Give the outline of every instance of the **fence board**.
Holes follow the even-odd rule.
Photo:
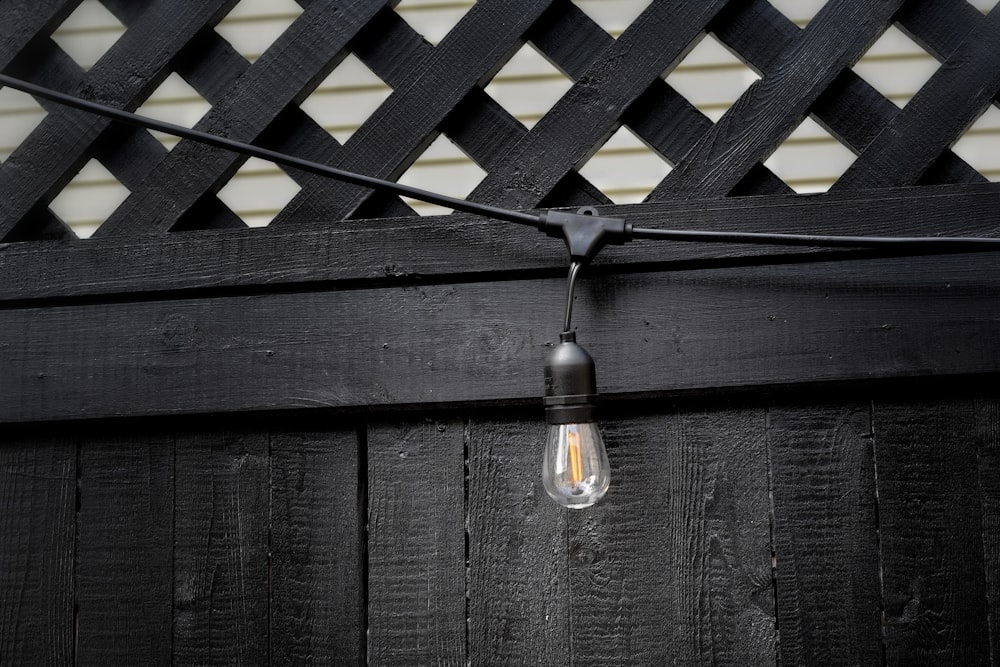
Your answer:
[[[98,243],[0,245],[0,302],[97,295],[135,294],[258,286],[260,290],[287,290],[291,284],[336,283],[353,289],[370,281],[373,287],[388,280],[405,284],[451,280],[460,282],[478,274],[493,279],[534,274],[563,275],[567,259],[563,242],[523,226],[487,221],[469,214],[443,217],[345,221],[316,232],[271,229],[173,234],[155,240],[104,239]],[[948,186],[840,193],[827,195],[735,198],[606,207],[601,209],[603,215],[622,216],[638,227],[732,231],[806,232],[819,234],[942,235],[996,236],[996,211],[1000,206],[1000,183],[975,186]],[[614,266],[616,271],[647,269],[653,264],[680,271],[730,261],[736,263],[803,260],[810,252],[818,258],[843,259],[845,254],[814,249],[637,241],[604,249],[594,265]]]
[[[865,665],[882,663],[881,605],[875,479],[869,404],[839,406],[789,406],[770,409],[768,431],[773,513],[773,546],[776,556],[778,626],[780,630],[779,659],[781,664]]]
[[[540,481],[545,429],[541,423],[484,418],[471,421],[468,429],[468,502],[467,517],[469,552],[467,589],[469,626],[468,635],[470,664],[517,665],[528,659],[538,664],[572,664],[570,629],[577,611],[570,605],[565,512],[548,499]]]
[[[1000,404],[994,397],[983,400],[977,400],[974,405],[979,448],[978,466],[979,472],[979,486],[982,497],[982,523],[987,606],[989,610],[989,626],[990,654],[994,665],[1000,656],[1000,581]]]
[[[976,442],[972,406],[968,401],[914,404],[874,404],[875,455],[877,470],[886,654],[889,665],[985,665],[990,663],[988,618]]]
[[[96,665],[126,664],[171,665],[173,520],[174,516],[174,442],[172,436],[138,434],[87,438],[82,441],[79,462],[80,489],[76,578],[76,597],[78,608],[77,664]]]
[[[768,497],[763,413],[754,409],[640,417],[605,425],[615,484],[604,501],[588,512],[569,515],[574,664],[655,664],[756,665],[775,664],[775,634],[768,527]]]
[[[0,443],[0,591],[0,664],[18,665],[71,664],[74,659],[74,570],[76,515],[76,449],[74,441],[64,438],[5,436]]]
[[[363,663],[365,641],[362,522],[359,512],[360,492],[358,463],[359,447],[357,431],[336,431],[328,433],[276,433],[271,436],[271,499],[270,644],[270,665],[355,665]]]
[[[428,421],[370,426],[368,440],[368,660],[375,665],[466,665],[465,537],[464,526],[465,490],[464,435],[461,421],[434,422]]]
[[[269,645],[269,475],[267,434],[209,432],[178,436],[176,447],[176,477],[173,598],[173,621],[174,661],[182,664],[265,663]]]
[[[548,342],[553,342],[563,304],[564,278],[554,279],[203,299],[8,310],[0,321],[0,340],[7,344],[8,374],[0,402],[0,417],[6,420],[317,407],[338,407],[533,399],[540,393],[537,377]],[[1000,307],[988,277],[1000,260],[995,254],[885,260],[606,277],[581,284],[577,309],[582,341],[602,368],[602,393],[622,394],[925,375],[997,372],[1000,358]]]

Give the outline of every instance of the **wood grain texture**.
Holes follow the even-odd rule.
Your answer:
[[[174,503],[174,443],[172,435],[136,434],[87,437],[82,441],[79,462],[80,489],[76,572],[77,632],[76,664],[120,664],[171,665],[173,608],[172,607]]]
[[[565,511],[548,498],[541,483],[542,456],[546,426],[538,421],[481,419],[471,420],[468,429],[468,575],[469,659],[473,665],[572,664],[571,628],[579,611],[570,604]]]
[[[368,661],[380,665],[466,665],[465,536],[465,477],[463,424],[458,420],[441,421],[425,420],[392,424],[374,424],[368,433]]]
[[[779,663],[785,665],[861,665],[882,663],[881,603],[875,480],[869,404],[780,406],[768,410],[768,443],[773,509],[772,537],[776,561],[778,626],[780,630]]]
[[[812,116],[855,153],[864,149],[898,112],[898,107],[851,69],[844,69],[817,98],[810,110]],[[745,3],[735,4],[711,26],[717,36],[764,76],[774,75],[785,66],[784,53],[802,37],[802,30],[766,0],[751,0]],[[920,31],[939,45],[948,41],[943,35],[961,14],[965,23],[969,13],[980,16],[976,10],[962,0],[957,2],[929,2],[905,3],[895,17],[901,27]],[[944,151],[935,164],[935,171],[924,184],[937,183],[968,183],[985,182],[985,178],[950,151]]]
[[[703,30],[706,24],[725,4],[726,0],[715,0],[692,3],[681,0],[652,3],[618,39],[611,41],[595,63],[579,76],[574,84],[521,140],[508,148],[503,163],[492,170],[469,195],[470,199],[512,208],[536,207],[565,175],[592,155],[618,129],[623,113],[660,75],[685,54],[688,46]]]
[[[874,404],[874,425],[884,609],[884,630],[887,663],[894,665],[990,665],[988,610],[983,555],[983,528],[973,407],[969,401]]]
[[[758,665],[775,664],[775,626],[770,563],[767,469],[763,411],[757,410],[712,410],[605,421],[606,442],[612,463],[612,487],[605,499],[590,511],[569,514],[573,625],[573,665],[617,664]]]
[[[982,532],[987,605],[989,610],[989,623],[990,655],[994,665],[1000,655],[1000,610],[1000,403],[994,398],[976,400],[974,404],[977,438],[979,449],[978,463],[979,475],[979,489],[981,494]]]
[[[0,446],[0,664],[19,665],[70,665],[74,658],[74,567],[76,520],[76,446],[73,440],[63,437],[4,437]]]
[[[323,407],[346,407],[534,399],[540,392],[536,374],[559,325],[565,285],[562,277],[551,279],[237,297],[8,310],[0,321],[0,341],[5,347],[7,374],[0,396],[0,419],[9,420]],[[581,282],[576,310],[581,339],[602,369],[600,392],[611,395],[865,379],[997,372],[1000,355],[1000,308],[989,276],[997,270],[998,255],[969,255],[616,276]]]
[[[782,55],[782,66],[750,87],[651,193],[649,199],[688,198],[711,195],[726,196],[756,164],[766,159],[801,122],[816,99],[844,69],[851,66],[880,35],[901,3],[901,0],[888,0],[876,3],[841,2],[828,4],[812,19],[801,35]]]
[[[173,627],[174,661],[183,664],[266,664],[269,650],[269,479],[268,436],[264,432],[208,432],[178,435],[176,447],[176,486],[174,528]]]
[[[195,129],[249,143],[254,141],[286,107],[299,101],[340,62],[347,43],[378,9],[378,3],[312,3],[254,64],[241,73],[245,64],[236,61],[231,77],[232,87],[213,101],[213,107],[197,125]],[[95,236],[123,234],[137,235],[169,231],[203,196],[212,194],[243,164],[244,158],[232,152],[213,148],[189,141],[183,141],[170,152],[169,158],[159,163],[150,175],[96,232]]]
[[[552,0],[489,0],[476,3],[428,56],[412,64],[419,66],[404,86],[396,88],[383,104],[354,132],[333,165],[337,167],[381,178],[397,179],[437,136],[442,121],[469,91],[492,76],[521,43],[524,33]],[[299,224],[316,219],[343,219],[351,216],[371,194],[370,190],[314,176],[271,224],[282,225],[293,219]]]
[[[271,645],[270,665],[357,665],[363,662],[365,635],[363,610],[365,602],[361,577],[363,570],[362,518],[359,513],[358,433],[354,430],[321,433],[313,432],[275,433],[271,438],[271,527],[270,616],[269,633]]]
[[[928,81],[871,142],[831,188],[871,188],[913,185],[945,149],[949,149],[985,110],[1000,91],[1000,8],[994,8],[968,36],[967,40],[956,49]]]
[[[167,292],[174,295],[193,290],[243,289],[284,290],[295,284],[354,288],[385,283],[418,284],[430,281],[464,281],[479,275],[492,279],[539,274],[564,275],[567,260],[564,244],[531,228],[488,221],[467,214],[441,217],[346,221],[318,230],[291,232],[286,229],[266,229],[188,232],[150,239],[118,239],[62,244],[0,243],[0,302],[53,298]],[[624,217],[636,227],[717,231],[757,231],[830,234],[997,236],[996,211],[1000,206],[1000,184],[908,188],[831,194],[730,198],[601,207],[602,215]],[[678,272],[728,262],[736,263],[844,258],[843,254],[820,249],[637,241],[604,249],[594,264],[617,271],[644,270],[656,264]]]
[[[217,22],[238,0],[214,0],[179,7],[170,0],[159,0],[148,4],[145,12],[115,43],[89,71],[85,84],[72,93],[125,109],[136,109],[161,80],[167,76],[169,63],[198,31]],[[6,194],[0,201],[0,240],[6,238],[19,221],[39,205],[47,205],[86,162],[91,145],[108,126],[109,120],[80,111],[66,109],[59,113],[50,113],[10,157],[0,167],[0,190]]]

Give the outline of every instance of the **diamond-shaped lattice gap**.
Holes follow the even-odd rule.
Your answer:
[[[137,110],[138,114],[191,128],[211,109],[211,105],[202,97],[176,73],[171,73]],[[169,151],[181,140],[173,135],[152,131],[151,132]]]
[[[769,0],[770,4],[795,23],[800,27],[805,27],[809,22],[823,7],[826,3],[826,0]]]
[[[596,23],[611,35],[616,38],[651,4],[650,0],[572,0],[574,4],[585,13]]]
[[[988,13],[991,9],[997,5],[1000,0],[968,0],[970,4],[971,4],[981,11],[984,14]]]
[[[940,64],[937,60],[895,26],[890,26],[853,67],[853,71],[860,76],[899,107],[903,107],[937,70]]]
[[[47,112],[29,95],[10,88],[1,88],[0,93],[0,162],[6,160],[9,156],[30,134],[34,129],[44,118]]]
[[[263,227],[268,225],[273,219],[295,196],[300,191],[301,187],[277,166],[269,162],[250,157],[223,188],[216,195],[250,227]]]
[[[483,90],[527,127],[531,128],[572,86],[573,82],[554,66],[529,43],[525,43],[497,73]]]
[[[430,43],[436,46],[461,19],[474,4],[474,0],[402,0],[396,5],[395,10],[415,31],[419,33]]]
[[[345,58],[299,107],[342,143],[346,142],[364,121],[381,105],[392,92],[391,88],[351,53]]]
[[[855,161],[856,155],[842,144],[811,118],[806,118],[763,164],[798,193],[825,192],[830,186]]]
[[[49,207],[57,215],[81,238],[89,238],[94,232],[118,207],[131,193],[107,169],[96,160],[91,159],[50,203]]]
[[[487,174],[480,167],[448,139],[443,135],[439,135],[434,141],[398,180],[399,183],[428,190],[460,199],[465,198]],[[435,205],[403,198],[420,215],[440,215],[450,213],[452,210]]]
[[[254,62],[288,28],[303,11],[302,7],[293,0],[241,0],[216,27],[216,31],[250,62]]]
[[[641,141],[623,125],[608,140],[578,171],[588,180],[617,204],[641,202],[658,183],[671,171],[672,167],[664,158]]]
[[[97,0],[83,0],[79,5],[52,35],[53,40],[76,62],[85,70],[89,70],[120,37],[125,31],[124,26]]]
[[[758,74],[735,56],[711,34],[706,34],[675,68],[665,76],[666,82],[713,121],[717,121],[747,89],[760,78]]]
[[[995,182],[1000,181],[1000,109],[991,105],[966,131],[962,137],[953,145],[952,151],[989,180]]]

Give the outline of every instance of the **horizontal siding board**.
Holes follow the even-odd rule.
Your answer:
[[[0,322],[0,341],[5,351],[6,375],[0,397],[0,419],[10,420],[324,407],[346,407],[532,399],[541,392],[540,363],[558,331],[565,286],[562,277],[549,279],[91,305],[7,310]],[[993,275],[1000,256],[974,255],[794,265],[603,277],[581,282],[576,311],[582,340],[601,366],[601,392],[619,394],[828,381],[994,372],[1000,370],[1000,310]]]
[[[562,273],[567,262],[563,242],[529,228],[463,214],[443,218],[347,221],[319,230],[294,232],[278,229],[185,232],[151,240],[112,239],[64,244],[0,244],[0,302],[66,297],[131,294],[258,286],[262,292],[278,285],[349,282],[351,287],[364,286],[364,281],[414,283],[436,278],[530,272]],[[1000,184],[945,186],[803,196],[792,195],[601,207],[602,215],[623,216],[636,227],[830,234],[994,236],[998,233],[995,213],[1000,207]],[[826,251],[802,248],[638,241],[604,249],[595,262],[628,271],[630,264],[683,262],[673,269],[697,268],[699,260],[745,260]]]

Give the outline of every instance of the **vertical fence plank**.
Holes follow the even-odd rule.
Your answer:
[[[982,521],[986,591],[989,613],[990,654],[994,665],[1000,664],[1000,402],[994,399],[977,401],[975,405],[976,428],[978,432],[979,456],[979,479],[982,498]]]
[[[874,410],[875,455],[878,486],[887,662],[893,665],[981,665],[990,664],[980,499],[972,402],[941,403],[876,404]]]
[[[323,433],[286,433],[273,435],[271,445],[272,562],[271,661],[272,665],[358,665],[362,659],[363,623],[362,550],[359,509],[358,433],[352,430]]]
[[[80,506],[78,516],[77,596],[78,602],[78,665],[171,665],[171,609],[173,486],[174,443],[171,436],[135,434],[83,440],[81,444],[80,463]]]
[[[267,433],[203,433],[178,437],[176,452],[177,467],[175,517],[174,630],[174,661],[181,664],[262,664],[268,660],[268,566],[269,478]]]
[[[0,665],[70,664],[73,660],[74,642],[73,576],[76,490],[76,450],[73,442],[65,438],[52,439],[14,437],[0,439]]]
[[[570,515],[570,545],[573,623],[573,664],[656,664],[763,665],[775,663],[775,628],[770,556],[769,509],[763,411],[727,410],[679,415],[636,417],[607,424],[606,434],[614,477],[608,497],[588,512]]]
[[[369,430],[368,455],[369,576],[368,580],[369,662],[379,665],[466,665],[465,618],[464,446],[462,422],[421,421],[388,425],[374,425]]]
[[[565,511],[549,499],[540,483],[545,426],[538,422],[482,420],[470,422],[468,440],[469,476],[468,508],[469,570],[468,574],[470,663],[474,665],[570,664],[570,616],[566,540]]]
[[[874,469],[869,405],[860,405],[775,408],[770,411],[768,433],[773,501],[773,541],[776,557],[778,626],[780,631],[779,654],[781,665],[868,665],[882,662],[881,608]]]

